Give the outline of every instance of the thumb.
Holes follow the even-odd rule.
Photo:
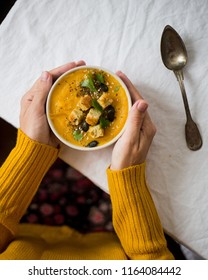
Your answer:
[[[127,122],[127,126],[125,131],[125,135],[126,134],[133,139],[138,140],[139,140],[140,135],[140,131],[142,127],[144,118],[145,117],[145,113],[148,107],[148,106],[147,102],[141,99],[135,102],[130,111],[129,114]]]
[[[33,89],[35,92],[34,96],[34,100],[36,104],[43,105],[45,102],[48,94],[51,88],[52,84],[52,76],[49,72],[45,71],[44,71],[40,77],[36,82],[33,87]]]

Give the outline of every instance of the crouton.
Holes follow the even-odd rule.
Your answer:
[[[101,115],[101,112],[94,108],[91,108],[89,112],[86,117],[86,121],[89,125],[93,126],[96,125]]]
[[[95,126],[92,126],[90,127],[88,132],[92,138],[98,138],[104,136],[104,130],[99,124]]]
[[[70,121],[72,125],[76,125],[80,124],[80,123],[82,120],[84,116],[84,113],[79,109],[74,109],[69,116],[69,121]]]
[[[82,111],[86,111],[87,110],[91,107],[92,99],[90,95],[85,95],[83,96],[82,96],[77,105],[77,107],[81,109]]]
[[[101,105],[103,109],[112,104],[113,100],[114,99],[109,99],[109,94],[107,93],[103,93],[99,99],[97,100],[100,105]]]

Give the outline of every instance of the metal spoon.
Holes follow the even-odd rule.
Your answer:
[[[189,107],[185,89],[183,81],[184,79],[182,69],[186,65],[187,61],[187,52],[184,43],[179,35],[171,26],[167,25],[164,29],[161,40],[161,53],[162,59],[164,64],[168,69],[173,71],[179,83],[182,95],[185,108],[186,116],[187,119],[185,127],[185,133],[187,145],[189,149],[193,150],[197,150],[201,148],[202,144],[202,139],[198,128],[196,124],[192,119]]]

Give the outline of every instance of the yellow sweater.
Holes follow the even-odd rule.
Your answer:
[[[145,164],[143,164],[118,171],[107,170],[108,181],[113,210],[113,222],[116,233],[100,233],[82,234],[67,226],[52,226],[28,224],[19,224],[20,219],[24,214],[38,188],[43,177],[49,168],[58,157],[59,150],[50,146],[39,143],[30,139],[19,129],[16,145],[3,165],[0,170],[0,259],[8,260],[9,259],[66,259],[70,260],[95,259],[173,259],[173,256],[167,248],[166,242],[161,224],[151,197],[146,184],[145,175]]]

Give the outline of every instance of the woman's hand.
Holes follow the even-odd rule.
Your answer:
[[[125,132],[117,142],[114,147],[112,155],[111,168],[113,170],[118,170],[142,163],[145,161],[148,151],[156,131],[154,124],[153,124],[147,111],[148,106],[147,102],[143,100],[141,96],[137,90],[133,85],[126,75],[119,71],[117,74],[123,81],[126,85],[131,95],[133,104],[128,116],[127,125]]]
[[[58,141],[52,133],[49,127],[46,116],[45,111],[45,105],[48,93],[54,81],[61,75],[67,71],[78,66],[86,65],[84,61],[80,61],[78,62],[71,62],[47,72],[47,71],[43,72],[40,78],[39,77],[32,87],[23,97],[21,101],[20,124],[21,129],[28,137],[41,143],[51,145],[57,147]]]

